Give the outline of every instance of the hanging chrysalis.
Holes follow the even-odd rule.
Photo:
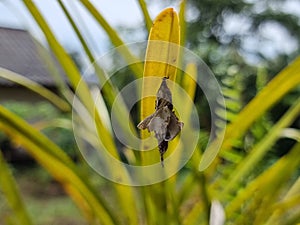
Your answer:
[[[164,77],[159,89],[156,95],[156,99],[155,112],[146,118],[136,126],[140,129],[145,129],[147,128],[149,132],[154,131],[158,144],[161,160],[162,167],[164,166],[163,161],[164,160],[163,155],[167,150],[168,146],[168,142],[172,140],[176,137],[183,127],[184,123],[179,121],[173,110],[172,95],[170,90],[167,85],[166,80],[169,78]]]

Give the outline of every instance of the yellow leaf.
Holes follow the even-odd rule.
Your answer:
[[[169,77],[169,79],[174,81],[176,76],[176,63],[178,59],[179,43],[179,25],[177,13],[171,8],[168,8],[161,12],[154,21],[149,36],[147,50],[145,59],[144,72],[143,77],[149,77],[153,76],[158,77]],[[141,116],[143,120],[147,116],[153,112],[153,102],[156,100],[153,98],[142,99],[142,111]],[[153,90],[158,90],[158,86],[157,82],[149,82],[144,80],[143,85],[143,90],[142,96],[148,96],[153,93]]]
[[[186,67],[182,82],[182,88],[186,91],[186,95],[184,95],[180,92],[174,92],[173,94],[173,98],[178,101],[180,102],[184,102],[185,104],[184,108],[185,114],[181,115],[181,120],[184,121],[185,131],[192,129],[191,126],[190,120],[192,116],[193,105],[192,105],[195,95],[197,84],[196,82],[197,78],[197,68],[196,64],[192,63],[188,63]],[[180,146],[179,137],[178,135],[174,140],[169,143],[169,150],[167,151],[165,156],[166,158],[175,151],[177,145],[180,150]],[[171,164],[174,168],[178,167],[180,162],[180,158],[181,154],[178,154],[178,158]],[[193,101],[190,101],[186,98],[189,98]]]
[[[143,78],[142,96],[141,103],[141,120],[153,113],[155,109],[155,95],[158,89],[163,77],[168,77],[170,81],[175,81],[177,67],[179,50],[180,38],[180,33],[178,17],[176,12],[171,8],[167,8],[158,15],[155,19],[149,35],[147,49],[145,59]],[[149,136],[148,131],[143,130],[141,133],[142,138]],[[145,79],[147,78],[157,78],[155,79]],[[142,147],[145,149],[145,146]]]

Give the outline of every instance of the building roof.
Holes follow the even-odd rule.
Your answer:
[[[47,68],[43,62],[38,51],[36,42],[33,38],[27,31],[18,29],[6,28],[0,27],[0,67],[7,69],[24,76],[32,80],[37,82],[42,85],[50,87],[56,86],[54,81],[49,73]],[[0,78],[0,86],[13,86],[13,83],[4,79]]]

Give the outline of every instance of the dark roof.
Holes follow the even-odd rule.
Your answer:
[[[55,82],[53,80],[41,58],[38,51],[36,42],[33,38],[27,31],[18,29],[6,28],[0,27],[0,67],[10,70],[26,77],[32,80],[37,82],[42,85],[52,87],[50,86],[55,86]],[[10,86],[15,84],[1,78],[0,79],[0,85]]]

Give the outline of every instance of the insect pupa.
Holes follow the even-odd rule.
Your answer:
[[[164,77],[156,95],[155,112],[147,117],[136,126],[140,129],[146,129],[146,127],[149,132],[153,131],[157,140],[160,154],[160,158],[162,166],[164,166],[164,162],[163,154],[167,151],[168,147],[168,142],[174,139],[179,133],[182,130],[184,123],[180,122],[173,109],[172,98],[172,94],[170,90],[167,85],[166,80],[169,78]]]

